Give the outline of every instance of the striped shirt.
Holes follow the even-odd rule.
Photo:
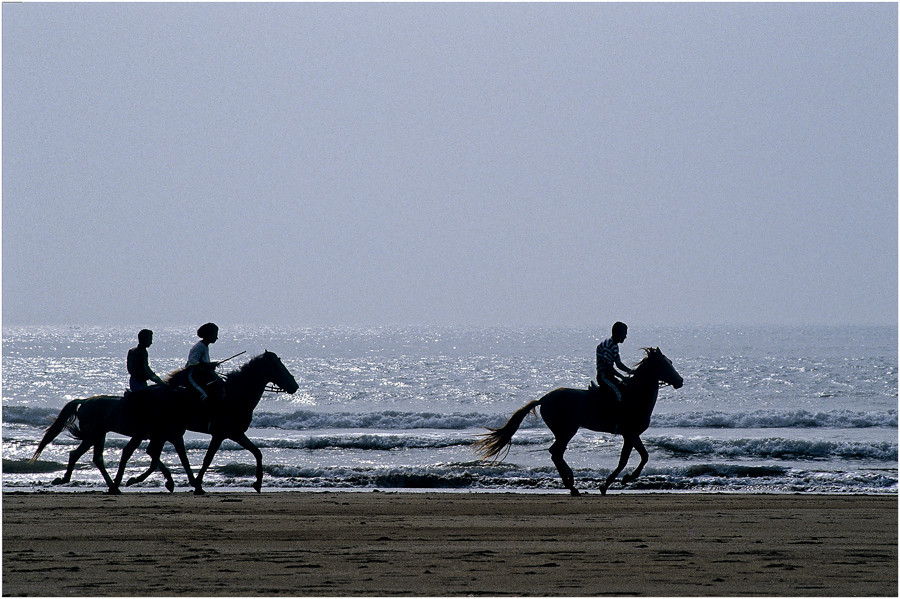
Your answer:
[[[621,362],[618,345],[611,337],[598,345],[596,351],[597,369],[598,373],[604,372],[608,369],[613,367],[613,365]]]

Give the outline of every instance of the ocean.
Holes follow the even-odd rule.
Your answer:
[[[563,328],[382,327],[357,328],[224,327],[210,352],[213,361],[246,350],[247,354],[219,367],[225,373],[265,350],[276,352],[300,385],[297,394],[265,393],[247,435],[261,448],[265,465],[263,490],[433,490],[566,493],[546,451],[554,439],[541,419],[526,418],[504,462],[479,461],[471,444],[486,427],[501,426],[516,409],[558,387],[585,387],[594,375],[595,346],[609,334],[606,330]],[[898,488],[898,327],[632,327],[620,350],[626,365],[643,358],[642,346],[660,347],[686,381],[680,390],[663,386],[649,429],[641,436],[651,458],[640,478],[626,487],[614,485],[609,492],[897,494]],[[99,394],[121,394],[127,385],[125,355],[136,343],[137,327],[8,327],[2,330],[2,490],[105,490],[102,478],[86,454],[68,485],[54,488],[49,481],[62,474],[75,441],[62,433],[34,464],[29,461],[44,430],[68,400]],[[618,461],[622,438],[581,429],[565,453],[581,490],[596,490]],[[207,491],[249,490],[256,470],[252,454],[226,441],[204,481]],[[195,326],[155,327],[149,363],[160,376],[182,366],[195,337]],[[209,437],[190,432],[186,437],[192,467],[199,469]],[[174,450],[168,444],[162,458],[172,469],[179,493],[190,489]],[[107,438],[106,464],[113,474],[126,439],[113,433]],[[150,463],[142,448],[132,457],[126,477],[139,473]],[[161,491],[163,478],[156,474],[140,485],[122,491]],[[625,473],[640,461],[634,452]]]

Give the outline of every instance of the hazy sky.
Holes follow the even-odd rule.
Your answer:
[[[638,325],[724,324],[897,323],[898,261],[898,7],[890,4],[451,4],[24,4],[2,5],[2,319],[4,324],[134,324],[145,326],[202,322],[305,325],[469,324],[602,326],[619,319]]]

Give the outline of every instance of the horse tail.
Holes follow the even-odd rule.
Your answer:
[[[473,443],[475,451],[484,459],[496,459],[506,447],[506,451],[499,461],[504,460],[509,451],[509,446],[513,436],[519,428],[525,417],[543,402],[543,398],[530,402],[515,412],[509,419],[505,425],[499,428],[487,428],[490,432],[482,434],[479,439]]]
[[[78,429],[76,423],[77,415],[77,411],[81,404],[88,400],[82,399],[78,399],[69,402],[65,405],[56,419],[46,431],[35,452],[30,461],[35,462],[45,447],[53,441],[64,429],[68,429],[77,436]]]

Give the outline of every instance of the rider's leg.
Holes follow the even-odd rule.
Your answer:
[[[599,382],[604,385],[610,388],[613,392],[615,396],[617,402],[621,403],[622,399],[620,390],[619,390],[617,385],[609,378],[605,372],[598,373]]]
[[[600,379],[601,387],[607,387],[612,390],[613,393],[618,406],[622,406],[622,399],[621,392],[617,385],[613,381],[605,372],[598,373],[598,378]],[[619,425],[617,422],[612,433],[618,434],[619,430]]]

